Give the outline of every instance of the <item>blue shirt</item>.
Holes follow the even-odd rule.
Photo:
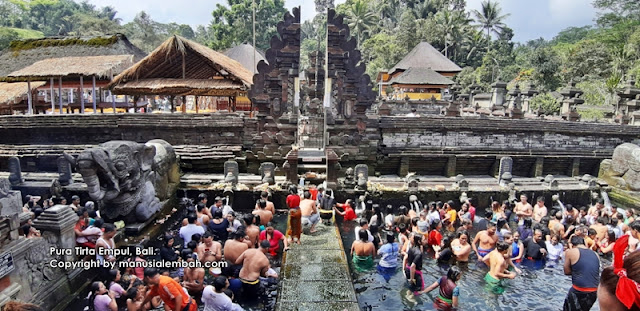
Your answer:
[[[378,252],[381,257],[379,264],[382,267],[389,268],[393,268],[397,267],[398,263],[398,256],[399,248],[398,243],[387,243],[380,247]]]

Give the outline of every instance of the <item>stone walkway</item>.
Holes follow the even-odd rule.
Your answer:
[[[350,274],[347,260],[338,228],[334,225],[326,226],[319,224],[318,231],[313,235],[302,235],[302,245],[293,245],[284,257],[281,272],[280,289],[275,311],[358,311],[359,307]]]

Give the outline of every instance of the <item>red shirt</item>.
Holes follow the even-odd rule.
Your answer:
[[[293,194],[291,194],[287,196],[286,201],[288,207],[291,208],[296,208],[300,206],[300,196]]]
[[[269,241],[271,246],[270,246],[269,251],[273,257],[274,255],[275,257],[277,251],[279,247],[279,242],[282,238],[284,236],[280,231],[276,230],[274,230],[272,236],[272,237]],[[266,230],[264,230],[260,233],[259,238],[261,242],[262,240],[266,240]]]
[[[313,188],[308,190],[311,195],[311,199],[315,201],[316,200],[317,200],[318,191],[317,188]]]
[[[476,213],[476,208],[470,205],[469,206],[470,219],[473,223]]]
[[[441,244],[442,237],[441,233],[436,230],[433,230],[429,233],[428,238],[428,244],[431,245],[440,246]]]
[[[346,214],[344,216],[344,220],[347,221],[355,220],[357,217],[354,211],[350,206],[351,205],[345,205],[345,210],[344,210]]]

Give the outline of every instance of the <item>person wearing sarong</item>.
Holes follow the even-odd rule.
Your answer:
[[[289,188],[289,194],[286,199],[286,202],[289,209],[289,224],[287,232],[287,236],[291,239],[296,243],[300,244],[300,238],[302,231],[302,213],[300,209],[300,197],[297,193],[297,187],[293,186]]]
[[[375,255],[375,248],[372,242],[368,242],[368,234],[366,230],[360,229],[358,232],[359,239],[352,243],[351,251],[352,261],[356,270],[360,272],[367,271],[371,269],[374,265],[373,258]]]
[[[420,292],[421,294],[431,291],[437,287],[439,287],[439,295],[434,300],[434,309],[441,311],[452,311],[459,307],[459,288],[456,283],[461,279],[461,271],[456,265],[449,268],[446,276],[443,276],[424,290]]]
[[[412,242],[413,247],[407,251],[404,257],[403,264],[405,276],[409,282],[409,287],[416,295],[420,293],[424,288],[424,283],[422,271],[423,256],[422,243],[422,235],[414,233]]]

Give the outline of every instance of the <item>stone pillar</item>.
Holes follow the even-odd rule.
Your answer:
[[[402,157],[401,157],[399,170],[398,175],[401,177],[407,176],[409,172],[409,157],[405,156],[404,156]]]
[[[283,165],[283,169],[284,169],[286,173],[287,181],[292,184],[297,185],[299,181],[298,178],[298,149],[292,149],[286,156],[286,161]]]
[[[62,186],[66,186],[72,184],[73,182],[72,174],[72,170],[70,162],[65,158],[65,157],[61,156],[56,160],[59,177],[58,178],[59,181]]]
[[[8,168],[10,173],[9,178],[11,185],[18,185],[24,182],[24,181],[21,174],[21,169],[20,162],[19,158],[15,157],[10,157],[8,160]]]
[[[76,245],[74,229],[74,225],[77,221],[78,217],[69,206],[63,205],[57,205],[47,209],[33,222],[33,226],[37,229],[41,231],[42,237],[46,236],[48,232],[57,238],[57,247],[61,249],[73,249]],[[72,261],[76,259],[73,251],[72,254],[63,256],[63,260]]]
[[[21,193],[20,191],[12,190],[11,189],[9,181],[6,179],[0,179],[0,215],[5,216],[12,217],[15,213],[16,219],[21,212],[22,214],[22,209],[23,205]],[[21,225],[20,224],[19,219],[17,226]]]
[[[445,173],[447,177],[451,177],[456,176],[456,156],[454,155],[450,156],[449,155],[446,167],[446,171]]]
[[[510,157],[504,157],[500,159],[500,163],[498,171],[498,178],[499,184],[502,184],[502,180],[505,173],[508,173],[508,176],[512,174],[513,163],[513,159]]]
[[[537,157],[534,165],[533,172],[533,177],[541,177],[543,173],[544,158],[542,157]]]
[[[338,184],[338,172],[341,170],[341,166],[339,162],[339,158],[335,152],[331,149],[327,149],[326,153],[327,167],[327,188],[332,189],[336,189]]]
[[[574,177],[580,175],[580,158],[574,158],[573,161],[571,168],[571,174],[570,176]]]

